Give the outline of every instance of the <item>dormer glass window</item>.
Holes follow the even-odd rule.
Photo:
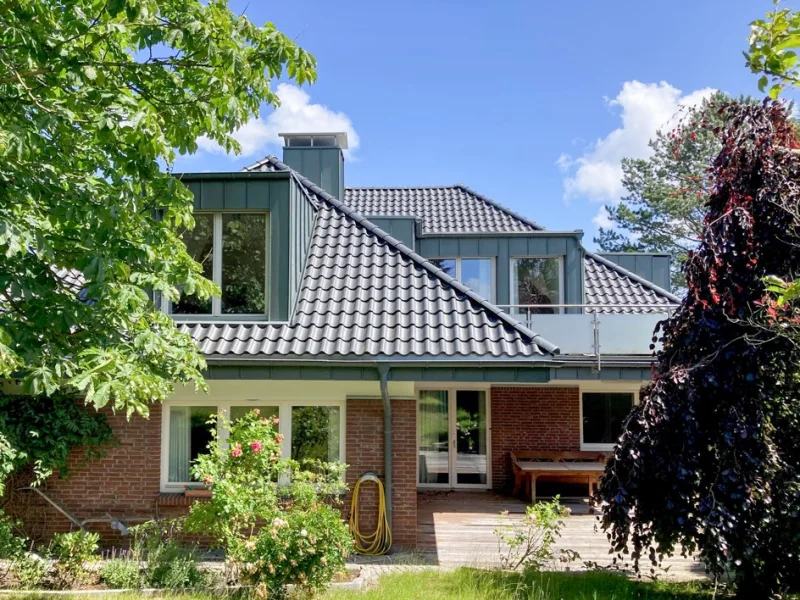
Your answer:
[[[562,270],[562,265],[560,257],[525,257],[511,259],[511,296],[513,308],[513,312],[524,314],[543,314],[558,313],[562,311],[559,307],[550,308],[545,305],[556,305],[561,303],[563,295]]]
[[[180,299],[167,308],[172,315],[239,316],[263,316],[267,314],[268,283],[268,239],[269,221],[268,214],[263,212],[251,212],[227,213],[195,213],[195,229],[183,231],[182,238],[190,254],[203,268],[203,275],[221,286],[222,296],[204,300],[192,295],[182,294]]]
[[[494,301],[494,287],[493,258],[468,258],[446,259],[431,259],[430,262],[474,291],[483,298],[489,301]]]

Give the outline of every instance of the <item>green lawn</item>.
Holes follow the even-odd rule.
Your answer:
[[[433,571],[398,573],[381,578],[378,587],[366,592],[349,592],[332,590],[323,596],[325,600],[462,600],[669,600],[706,600],[711,598],[710,590],[701,588],[698,584],[668,584],[664,582],[637,582],[617,574],[596,572],[582,573],[546,573],[526,575],[496,571],[485,571],[464,568],[445,573]]]
[[[378,586],[366,591],[331,590],[316,600],[711,600],[711,590],[698,584],[632,581],[621,575],[603,572],[522,574],[462,568],[452,572],[428,571],[400,573],[385,576],[380,579]],[[158,597],[174,600],[219,600],[221,595],[191,594],[166,594]],[[107,596],[119,600],[138,600],[144,597],[137,594]],[[33,594],[15,598],[53,600],[53,596],[48,597]],[[69,596],[88,600],[97,600],[99,596]],[[725,598],[724,594],[718,594],[717,598]]]

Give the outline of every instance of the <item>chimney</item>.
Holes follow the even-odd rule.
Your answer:
[[[344,201],[344,159],[342,150],[348,148],[347,134],[343,132],[331,132],[329,133],[282,133],[278,135],[284,139],[283,162],[300,173],[337,198]]]

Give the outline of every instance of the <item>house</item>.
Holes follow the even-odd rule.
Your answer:
[[[652,328],[679,300],[669,289],[669,256],[654,254],[595,254],[581,247],[581,231],[552,231],[461,184],[418,188],[345,188],[343,149],[348,146],[345,133],[286,134],[282,161],[271,155],[239,172],[177,174],[194,194],[197,225],[184,239],[207,276],[220,284],[222,296],[205,302],[189,296],[163,307],[197,343],[208,360],[208,395],[181,388],[163,405],[153,405],[150,420],[109,416],[120,444],[63,480],[50,480],[43,490],[47,497],[79,520],[113,518],[122,523],[185,512],[191,500],[182,493],[192,483],[188,466],[208,441],[207,414],[225,409],[231,417],[253,408],[279,416],[285,454],[298,458],[315,457],[346,462],[348,483],[371,470],[386,478],[396,546],[415,545],[418,489],[508,489],[513,481],[508,452],[519,450],[610,450],[623,418],[650,377]],[[41,497],[31,495],[28,505],[48,516],[47,529],[69,529],[71,522]],[[376,497],[364,496],[364,519],[375,519]]]

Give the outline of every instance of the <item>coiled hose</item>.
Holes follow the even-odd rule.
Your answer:
[[[379,478],[374,473],[365,473],[357,481],[354,487],[352,497],[349,524],[349,529],[354,539],[354,545],[357,553],[365,555],[378,555],[385,554],[392,546],[392,536],[386,508],[386,501],[384,487]],[[375,531],[370,534],[362,534],[359,529],[359,514],[358,501],[361,485],[366,482],[373,482],[377,484],[379,496],[378,513],[378,523]]]

